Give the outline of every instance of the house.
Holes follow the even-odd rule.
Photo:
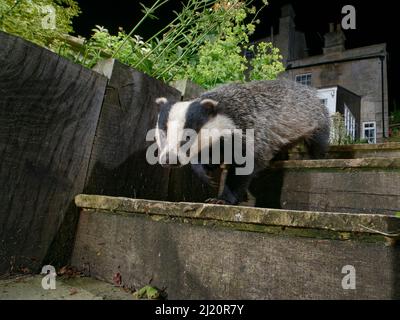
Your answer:
[[[338,112],[344,115],[344,123],[347,134],[355,141],[361,139],[361,97],[346,89],[340,86],[335,86],[318,89],[318,94],[321,100],[328,109],[329,113],[331,116]],[[363,138],[368,140],[371,143],[376,143],[376,131],[367,131]]]
[[[294,22],[295,14],[291,5],[285,5],[281,10],[278,35],[272,31],[270,36],[261,40],[271,42],[282,51],[281,52],[286,70],[282,76],[319,89],[320,96],[333,106],[329,99],[329,92],[335,92],[336,97],[342,96],[352,97],[351,101],[359,100],[355,106],[343,103],[340,97],[336,102],[336,111],[340,112],[349,117],[346,122],[355,122],[355,137],[362,139],[367,138],[371,143],[380,142],[388,135],[388,95],[387,72],[387,58],[386,45],[385,43],[350,49],[345,49],[345,36],[340,26],[330,25],[330,31],[324,35],[324,41],[323,54],[311,56],[308,53],[305,34],[297,30]]]

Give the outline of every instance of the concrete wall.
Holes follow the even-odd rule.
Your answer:
[[[182,203],[173,203],[80,195],[75,201],[82,209],[72,262],[74,266],[95,277],[111,282],[115,272],[121,274],[123,284],[129,287],[139,288],[147,284],[152,278],[152,285],[166,289],[169,299],[391,299],[400,297],[399,276],[399,247],[394,245],[392,237],[385,238],[380,232],[390,234],[399,230],[399,218],[374,215],[357,215],[291,211]],[[356,290],[344,290],[342,286],[343,277],[342,268],[347,265],[354,266],[356,273]]]

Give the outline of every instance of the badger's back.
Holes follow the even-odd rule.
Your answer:
[[[218,101],[218,112],[227,116],[232,119],[236,127],[243,130],[250,129],[255,129],[255,152],[259,160],[269,161],[272,156],[283,147],[298,141],[302,138],[306,139],[313,135],[316,131],[329,132],[329,116],[327,108],[322,104],[315,89],[287,80],[254,81],[242,84],[237,83],[225,85],[204,93],[200,98],[208,98]]]

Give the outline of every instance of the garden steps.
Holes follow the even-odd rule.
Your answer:
[[[300,211],[214,205],[195,203],[179,203],[90,195],[78,195],[74,201],[81,211],[72,259],[72,264],[80,270],[104,281],[112,282],[113,275],[120,272],[123,285],[134,288],[142,287],[151,281],[152,285],[166,290],[170,299],[391,299],[400,297],[399,248],[396,244],[400,231],[400,218],[376,214],[358,214]],[[343,278],[351,267],[356,268],[355,289],[343,288]]]
[[[400,158],[392,157],[388,158],[382,157],[374,158],[340,159],[306,160],[292,160],[275,162],[253,182],[250,189],[255,197],[256,207],[279,208],[297,210],[374,213],[393,215],[397,214],[400,210]]]
[[[400,142],[388,142],[390,143],[367,144],[334,145],[329,148],[328,152],[325,157],[327,159],[344,159],[367,158],[377,158],[400,157]],[[300,160],[309,158],[308,154],[305,152],[303,147],[294,147],[289,153],[289,160]]]
[[[147,132],[155,123],[158,112],[153,100],[161,95],[173,99],[180,99],[181,93],[167,85],[115,61],[109,66],[107,78],[22,39],[0,32],[0,78],[9,80],[0,82],[0,91],[9,94],[0,96],[1,113],[0,148],[3,152],[1,176],[3,183],[0,220],[0,276],[19,270],[39,271],[44,264],[64,265],[69,259],[79,213],[73,202],[75,194],[86,193],[175,201],[202,201],[212,193],[194,177],[188,167],[174,172],[145,163],[145,147],[143,143]],[[362,269],[371,261],[371,268],[380,269],[375,261],[393,261],[393,269],[385,264],[382,290],[375,291],[377,278],[356,294],[350,292],[345,296],[392,297],[397,294],[397,283],[393,279],[393,270],[398,264],[395,248],[383,246],[388,243],[379,233],[379,246],[356,242],[337,240],[331,243],[306,237],[297,238],[297,232],[304,227],[296,227],[295,238],[282,237],[266,232],[241,231],[225,228],[230,224],[211,217],[207,220],[211,225],[196,225],[205,221],[194,217],[172,218],[172,224],[166,222],[169,214],[164,202],[157,202],[164,214],[150,216],[166,218],[158,223],[142,219],[147,217],[141,212],[127,215],[117,210],[110,216],[105,208],[95,215],[96,209],[83,209],[73,259],[79,257],[78,247],[89,250],[89,265],[95,265],[102,255],[92,253],[93,245],[113,244],[114,252],[104,259],[124,259],[120,268],[133,268],[122,273],[128,283],[148,283],[147,275],[167,270],[168,277],[158,276],[157,282],[162,285],[161,279],[168,279],[173,297],[273,297],[294,297],[339,296],[344,293],[333,290],[332,294],[317,288],[302,268],[296,269],[299,263],[314,271],[312,261],[319,263],[314,254],[304,254],[318,245],[318,256],[324,260],[327,252],[333,252],[333,257],[350,256],[345,250],[362,252]],[[325,168],[328,162],[289,162],[277,163],[265,174],[256,199],[258,206],[321,211],[336,211],[394,215],[399,209],[399,172],[397,156],[390,156],[395,160],[389,161],[378,155],[381,159],[347,163],[331,162],[331,168]],[[288,290],[279,287],[279,281],[284,281],[274,266],[281,266],[286,276],[298,271],[301,276],[300,285]],[[189,259],[189,275],[181,273],[185,258]],[[146,252],[127,243],[127,247],[121,246],[129,239],[137,242]],[[237,269],[236,259],[243,262],[248,251],[250,263],[239,263],[245,270]],[[94,222],[86,234],[93,240],[83,239],[82,230],[89,227],[89,221]],[[159,258],[153,256],[152,245],[163,252]],[[263,216],[266,209],[247,208],[251,211]],[[328,257],[325,268],[336,266],[335,261]],[[274,231],[283,228],[291,232],[293,228],[275,224]],[[226,255],[220,264],[212,264],[207,258],[216,260]],[[336,284],[332,272],[325,283]],[[222,206],[212,206],[208,210],[222,212]],[[243,272],[236,285],[232,284],[234,276]],[[200,258],[193,256],[191,250],[204,253]],[[186,211],[188,207],[175,206],[177,212]],[[270,265],[269,275],[265,275],[264,265]],[[209,264],[213,267],[203,271],[200,266]],[[223,287],[212,285],[221,278]],[[260,274],[263,278],[251,278],[251,274]],[[382,221],[392,221],[393,217],[385,216]],[[139,250],[134,257],[130,246]],[[259,263],[257,252],[264,253]],[[313,290],[306,290],[308,280]],[[285,267],[286,259],[294,262]],[[161,264],[150,264],[160,258]],[[109,272],[102,275],[109,281]],[[240,226],[255,225],[240,222]],[[385,146],[379,153],[389,151]],[[354,234],[367,234],[358,230]],[[190,240],[186,247],[185,238]],[[236,255],[236,246],[240,252]]]

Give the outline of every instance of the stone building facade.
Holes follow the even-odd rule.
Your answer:
[[[318,89],[341,86],[361,98],[360,119],[358,130],[360,138],[365,138],[367,134],[371,137],[371,129],[375,138],[370,142],[379,142],[388,136],[388,96],[387,73],[387,60],[386,43],[350,49],[345,49],[345,36],[340,26],[330,25],[330,31],[324,37],[324,46],[322,55],[309,56],[304,33],[296,30],[294,20],[295,15],[293,9],[289,4],[282,8],[282,12],[279,24],[279,34],[270,36],[261,40],[271,42],[281,50],[286,71],[282,76],[314,87]]]

